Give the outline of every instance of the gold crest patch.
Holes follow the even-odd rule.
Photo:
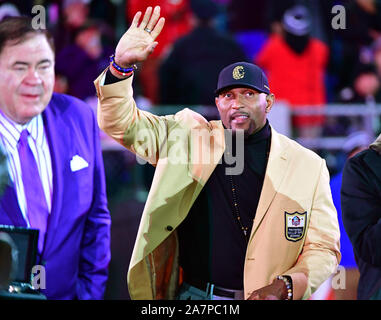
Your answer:
[[[306,228],[307,224],[307,212],[303,212],[303,213],[296,212],[292,213],[284,212],[285,214],[285,235],[287,240],[292,241],[298,241],[302,239],[305,233]]]
[[[243,66],[236,66],[233,70],[232,75],[235,80],[238,80],[244,78],[245,73],[244,68]]]

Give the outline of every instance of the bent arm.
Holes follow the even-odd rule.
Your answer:
[[[160,117],[138,109],[133,98],[133,94],[132,83],[133,77],[108,85],[101,85],[101,81],[105,75],[106,70],[94,82],[96,87],[98,98],[98,110],[97,114],[99,127],[115,140],[131,151],[152,164],[156,164],[160,151],[165,149],[168,132],[174,124],[174,116],[170,116]]]

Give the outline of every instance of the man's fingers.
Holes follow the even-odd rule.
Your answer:
[[[156,6],[153,11],[152,15],[146,27],[147,28],[151,30],[153,30],[160,16],[160,6]]]
[[[142,12],[138,11],[135,15],[131,24],[131,26],[136,27],[138,26],[139,21],[142,14]]]
[[[147,8],[144,15],[143,19],[139,27],[141,29],[142,29],[146,28],[151,16],[152,11],[152,7],[147,7]]]
[[[152,38],[155,40],[162,30],[164,26],[165,22],[165,18],[163,17],[161,17],[154,28],[151,33]]]

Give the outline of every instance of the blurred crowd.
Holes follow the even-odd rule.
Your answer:
[[[46,11],[47,26],[54,35],[56,48],[56,91],[70,94],[94,104],[95,92],[92,82],[107,65],[119,37],[129,25],[135,12],[144,10],[148,6],[160,5],[167,24],[158,40],[159,44],[149,60],[139,67],[135,80],[136,93],[148,106],[167,105],[214,105],[214,88],[219,70],[224,66],[236,61],[247,61],[256,63],[266,70],[271,86],[278,102],[286,102],[292,110],[298,112],[307,106],[318,111],[333,103],[372,104],[381,102],[381,0],[330,0],[324,1],[302,0],[128,0],[56,0],[50,1],[26,0],[4,1],[0,3],[0,20],[9,15],[31,15],[33,5],[42,5]],[[312,113],[292,116],[293,134],[298,137],[343,136],[361,128],[361,117],[350,119],[344,116],[332,118]],[[331,9],[338,5],[343,6],[344,12]]]

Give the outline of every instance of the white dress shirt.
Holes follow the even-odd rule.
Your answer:
[[[20,209],[26,222],[30,226],[27,216],[27,208],[19,156],[17,146],[22,130],[27,129],[29,133],[28,139],[28,143],[32,151],[36,161],[40,176],[48,208],[50,213],[51,209],[53,188],[52,183],[52,166],[50,153],[44,128],[43,119],[41,114],[35,117],[25,125],[21,125],[16,123],[4,115],[4,113],[0,111],[0,143],[7,156],[8,168],[11,180],[14,184]]]

